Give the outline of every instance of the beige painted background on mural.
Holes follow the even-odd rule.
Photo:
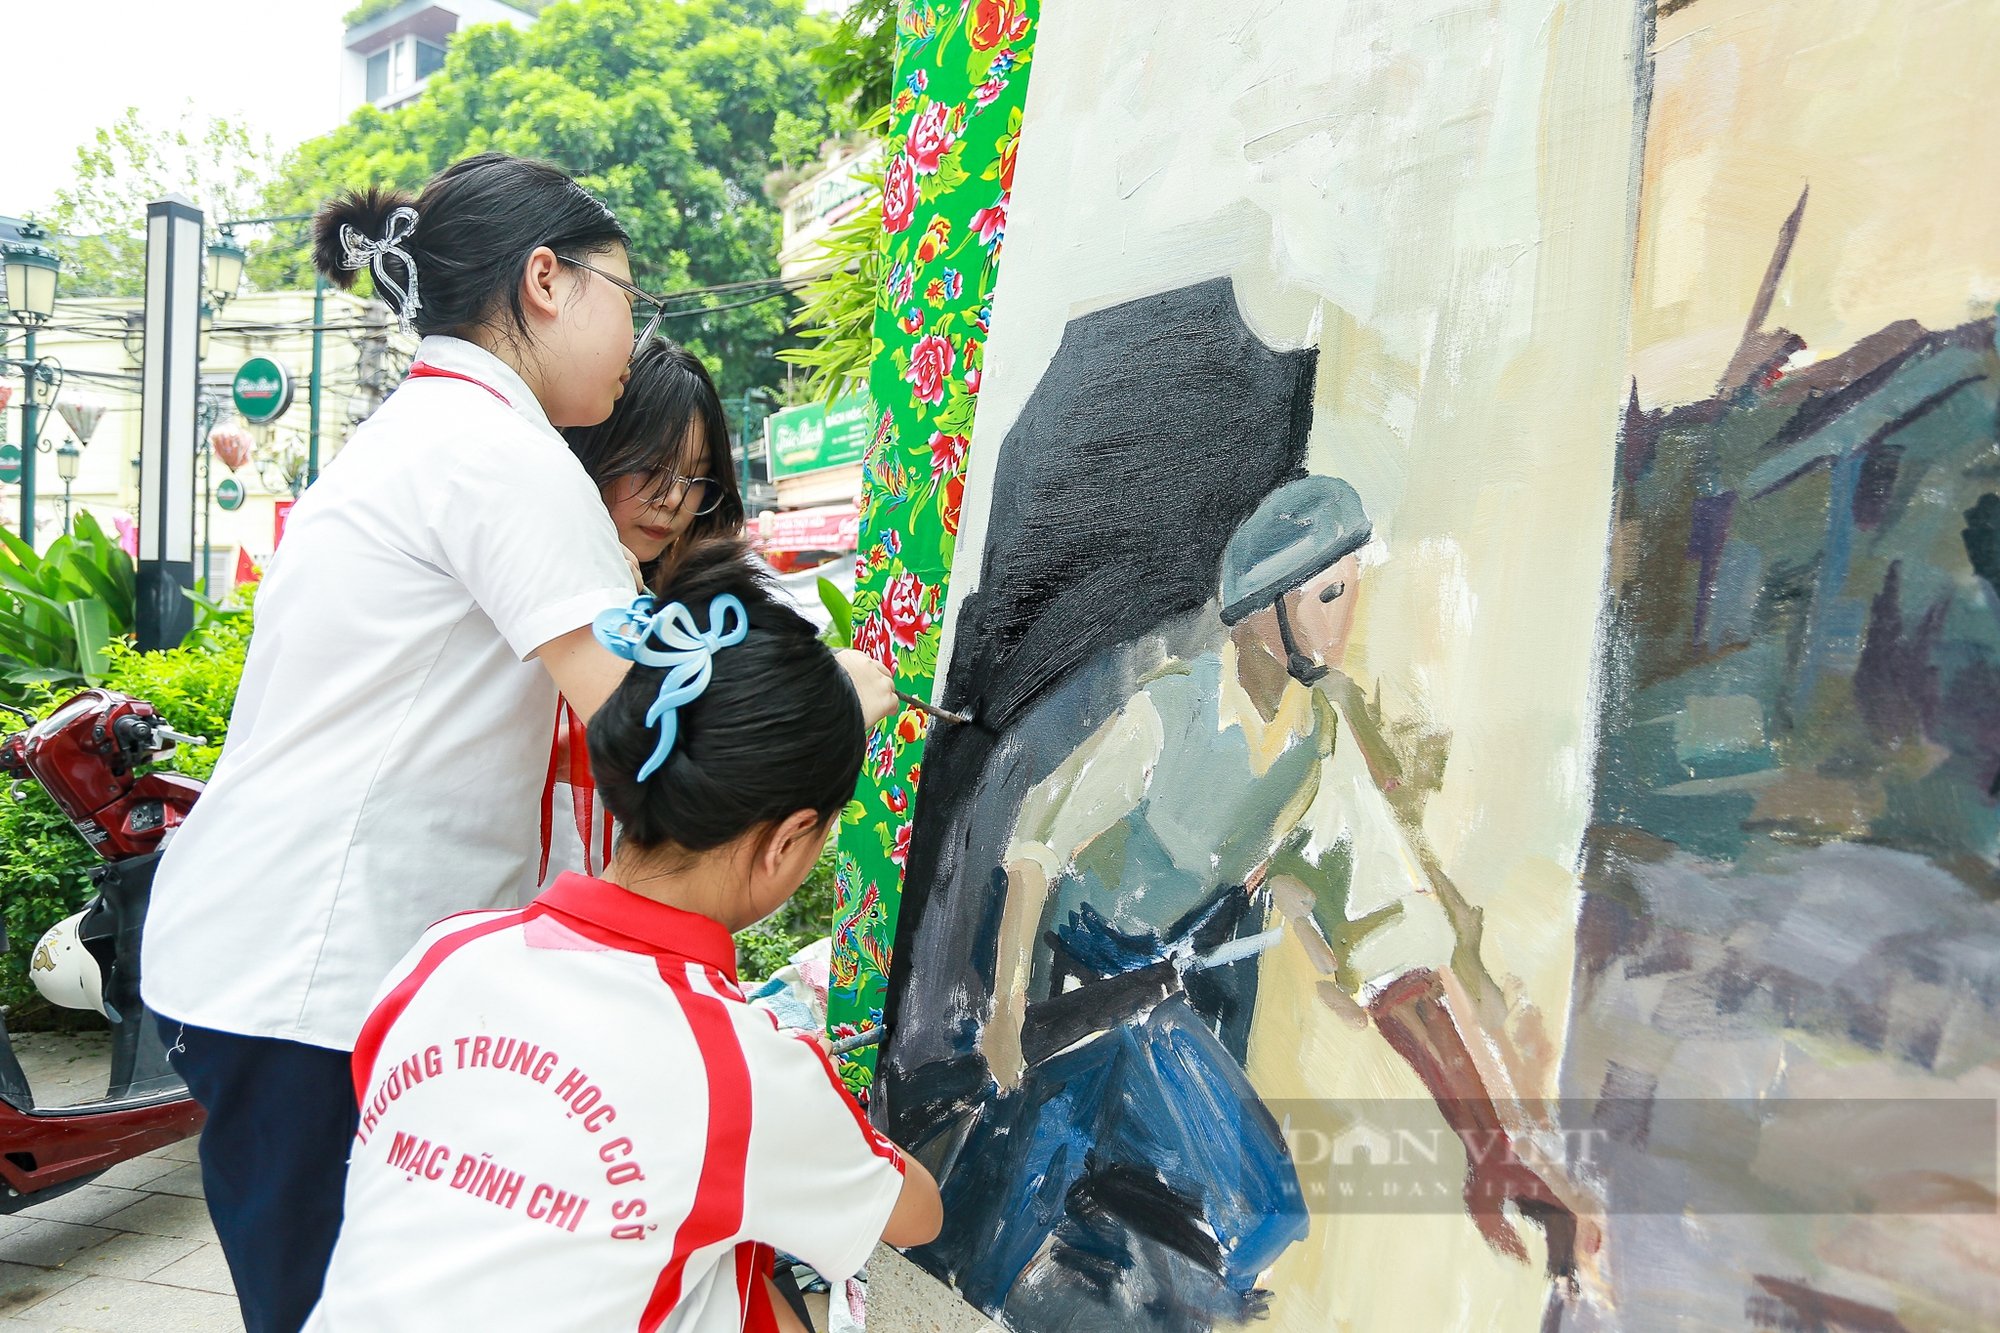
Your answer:
[[[975,586],[996,451],[1074,315],[1219,275],[1234,278],[1247,322],[1274,346],[1322,348],[1310,465],[1354,482],[1381,537],[1363,586],[1349,673],[1382,693],[1388,716],[1450,731],[1445,784],[1427,810],[1427,831],[1454,877],[1487,914],[1485,962],[1509,993],[1514,1037],[1540,1052],[1527,1093],[1551,1091],[1573,957],[1574,861],[1588,809],[1595,615],[1602,584],[1613,448],[1626,382],[1637,21],[1625,4],[1500,0],[1477,7],[1437,0],[1280,0],[1221,7],[1099,0],[1046,10],[979,414],[953,602]],[[1274,1331],[1536,1328],[1546,1288],[1535,1269],[1493,1256],[1457,1209],[1431,1217],[1320,1217],[1274,1271]],[[1344,1028],[1311,994],[1316,975],[1290,940],[1267,956],[1249,1068],[1266,1097],[1428,1097],[1376,1035]]]
[[[1809,344],[1804,360],[1839,352],[1896,319],[1914,319],[1935,330],[1990,315],[2000,292],[2000,218],[1996,218],[1992,174],[2000,159],[2000,120],[1991,109],[2000,82],[2000,34],[1993,5],[1978,0],[1847,0],[1833,8],[1818,0],[1701,0],[1661,21],[1656,40],[1655,92],[1646,145],[1646,185],[1635,276],[1634,370],[1646,407],[1694,402],[1711,394],[1739,340],[1783,221],[1809,184],[1810,196],[1799,235],[1767,324],[1791,329]]]

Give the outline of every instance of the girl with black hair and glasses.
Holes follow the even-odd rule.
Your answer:
[[[683,347],[650,335],[650,325],[633,360],[625,392],[606,421],[564,431],[572,451],[598,488],[621,542],[637,566],[642,586],[658,595],[666,592],[677,556],[703,537],[738,535],[746,517],[731,458],[727,423],[719,395],[702,361]],[[583,740],[583,719],[564,704],[559,707],[552,760],[543,793],[542,827],[543,857],[534,890],[546,885],[553,874],[576,869],[593,874],[609,862],[612,821],[597,800]]]
[[[417,197],[381,187],[335,199],[316,219],[315,264],[343,287],[365,269],[406,328],[424,336],[408,379],[361,428],[298,505],[258,597],[257,618],[225,750],[203,796],[162,857],[146,927],[141,986],[176,1068],[208,1115],[200,1152],[205,1192],[250,1333],[294,1333],[315,1301],[340,1222],[341,1192],[357,1114],[348,1070],[357,1032],[388,969],[440,915],[515,902],[536,871],[535,802],[547,770],[557,689],[586,720],[623,680],[627,665],[591,638],[592,618],[631,597],[634,576],[596,487],[559,432],[606,419],[629,378],[635,303],[624,228],[601,202],[552,165],[487,153],[447,167]],[[885,679],[856,676],[866,708],[886,715],[894,699]]]
[[[639,563],[642,581],[651,592],[663,593],[676,553],[704,537],[741,533],[746,513],[734,470],[724,409],[708,371],[693,353],[662,338],[647,338],[634,357],[624,395],[604,422],[563,431],[572,451],[598,488],[622,543]]]

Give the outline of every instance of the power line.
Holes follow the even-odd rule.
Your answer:
[[[663,319],[683,318],[724,312],[764,303],[782,297],[793,294],[795,288],[788,287],[744,300],[718,306],[695,307],[690,309],[664,312]]]
[[[775,286],[803,286],[808,279],[777,276],[684,289],[656,294],[664,301],[690,298],[705,295],[731,294],[750,289]]]

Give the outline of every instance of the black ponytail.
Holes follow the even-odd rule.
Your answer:
[[[408,191],[378,184],[361,191],[348,192],[328,202],[316,214],[313,231],[315,267],[337,287],[351,291],[361,269],[347,266],[343,229],[350,228],[356,236],[371,241],[388,233],[391,215],[400,208],[415,207],[417,200]],[[391,277],[407,285],[407,273],[392,270]],[[390,300],[390,293],[384,292],[383,300]]]
[[[748,612],[748,634],[742,642],[715,652],[711,680],[701,696],[679,708],[677,742],[662,767],[642,783],[635,776],[654,750],[658,732],[645,718],[657,697],[664,671],[636,665],[588,725],[589,752],[597,789],[630,846],[643,850],[672,846],[688,852],[705,852],[805,808],[829,823],[853,797],[866,743],[859,700],[847,675],[809,623],[784,601],[736,538],[712,538],[692,546],[676,568],[671,596],[687,606],[699,627],[708,627],[710,602],[724,593],[738,596]]]
[[[440,172],[416,198],[402,190],[378,186],[341,195],[320,209],[314,225],[314,264],[336,286],[351,289],[357,276],[344,228],[365,244],[389,238],[396,209],[414,208],[416,225],[396,246],[410,258],[407,265],[394,253],[381,254],[378,293],[401,317],[412,286],[419,294],[412,321],[419,334],[455,334],[496,322],[503,307],[523,337],[528,331],[519,280],[529,254],[544,245],[563,255],[584,257],[629,244],[627,233],[610,210],[553,164],[488,152],[461,161]]]

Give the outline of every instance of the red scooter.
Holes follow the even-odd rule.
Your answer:
[[[80,961],[90,983],[74,1006],[100,1009],[112,1026],[109,1082],[101,1099],[77,1105],[40,1108],[1,1021],[0,1025],[0,1215],[67,1191],[116,1163],[193,1135],[204,1115],[168,1062],[153,1019],[140,1000],[139,966],[142,929],[163,839],[184,820],[203,787],[197,780],[150,768],[170,756],[177,743],[203,743],[166,726],[150,704],[112,691],[93,689],[78,694],[42,721],[18,712],[30,725],[0,741],[0,777],[39,783],[104,861],[90,871],[97,894],[85,911],[45,937],[30,966],[47,974]],[[62,961],[55,953],[80,947],[89,958]],[[36,975],[37,984],[49,991],[48,975]]]

